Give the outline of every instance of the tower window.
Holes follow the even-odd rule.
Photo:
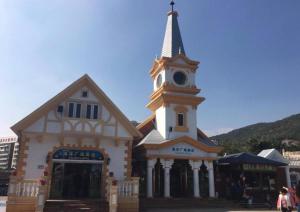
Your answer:
[[[159,74],[156,80],[156,88],[159,88],[161,86],[162,82],[162,78],[161,74]]]
[[[186,74],[180,71],[177,71],[173,76],[173,78],[176,84],[181,85],[185,85],[187,80],[187,78]]]
[[[180,126],[184,126],[184,114],[182,113],[178,113],[177,116],[177,125]]]

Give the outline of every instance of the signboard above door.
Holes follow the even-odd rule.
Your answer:
[[[77,160],[97,160],[101,161],[104,160],[104,159],[103,155],[99,152],[95,150],[83,150],[65,149],[58,149],[53,155],[53,159],[58,159]]]

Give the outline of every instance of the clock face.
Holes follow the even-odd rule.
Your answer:
[[[173,80],[174,80],[176,84],[181,85],[185,85],[187,81],[187,77],[186,74],[180,71],[176,71],[178,72],[175,72],[173,76]]]
[[[159,88],[161,86],[162,82],[162,78],[161,74],[159,74],[156,80],[156,88]]]

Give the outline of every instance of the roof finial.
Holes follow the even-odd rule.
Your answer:
[[[170,4],[171,6],[171,10],[173,13],[174,9],[174,6],[175,4],[173,0],[172,0]]]

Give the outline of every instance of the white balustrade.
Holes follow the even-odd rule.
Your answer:
[[[16,196],[31,197],[36,197],[38,195],[39,185],[36,181],[29,180],[26,180],[16,183]]]
[[[120,198],[124,198],[137,197],[139,193],[139,182],[138,178],[130,178],[132,179],[122,181],[118,181],[118,195]]]

